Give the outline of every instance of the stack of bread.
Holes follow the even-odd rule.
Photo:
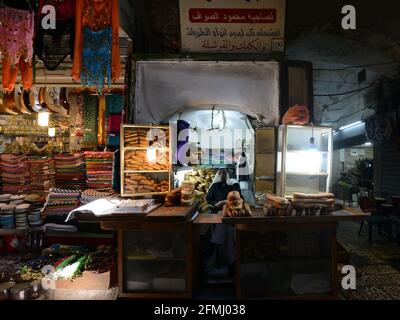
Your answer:
[[[186,181],[184,181],[181,186],[181,205],[184,206],[192,206],[196,200],[195,187],[193,183]]]
[[[250,207],[248,204],[244,203],[244,201],[241,197],[240,193],[237,191],[231,191],[230,193],[229,191],[227,198],[227,202],[223,207],[223,216],[226,217],[238,217],[251,216],[252,214]]]
[[[125,170],[146,171],[168,170],[168,153],[164,151],[158,152],[157,156],[157,160],[154,162],[148,162],[145,150],[135,150],[133,151],[126,151],[124,156],[125,164]]]
[[[125,192],[130,193],[144,193],[163,192],[167,192],[169,189],[169,182],[165,180],[161,181],[157,183],[154,179],[149,176],[144,175],[140,174],[127,174],[125,178]]]
[[[165,203],[164,205],[168,207],[179,206],[181,201],[181,188],[177,188],[168,192],[165,198]]]
[[[154,147],[164,147],[168,145],[168,139],[169,137],[168,130],[164,130],[165,134],[165,141],[154,141],[154,137],[152,136],[150,128],[126,128],[124,135],[125,147],[146,147],[150,146],[150,144]]]
[[[293,197],[292,204],[296,211],[296,215],[307,216],[311,215],[318,216],[322,214],[334,211],[335,207],[335,198],[334,194],[330,193],[309,194],[299,193],[293,193]]]
[[[216,169],[197,169],[199,170],[194,170],[185,174],[185,181],[189,181],[193,183],[195,185],[195,189],[201,192],[207,193],[208,189],[212,182],[216,173]]]
[[[210,207],[205,197],[205,193],[197,190],[195,190],[195,199],[198,203],[199,205],[198,209],[200,212],[204,212],[208,210]]]
[[[263,208],[265,215],[270,216],[286,216],[291,215],[291,207],[290,203],[287,199],[274,194],[267,193],[266,196],[266,201]]]

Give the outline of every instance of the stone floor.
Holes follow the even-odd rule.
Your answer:
[[[367,228],[364,228],[361,236],[358,235],[359,223],[353,222],[343,222],[339,224],[338,233],[338,240],[349,253],[349,263],[355,267],[357,276],[356,286],[356,290],[341,290],[341,297],[345,299],[371,299],[373,300],[400,299],[400,247],[398,243],[394,241],[390,241],[386,235],[380,235],[375,229],[373,235],[373,243],[368,243]]]

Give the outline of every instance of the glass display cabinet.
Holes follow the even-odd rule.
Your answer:
[[[279,126],[278,139],[276,190],[278,194],[290,198],[294,192],[298,192],[312,194],[322,192],[329,192],[331,188],[332,162],[332,143],[333,137],[332,132],[332,128],[326,127],[286,125]]]

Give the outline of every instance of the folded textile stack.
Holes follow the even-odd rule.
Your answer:
[[[30,208],[30,204],[24,203],[23,204],[17,205],[15,209],[15,213],[16,227],[17,230],[24,230],[28,229],[29,225],[28,223],[27,216],[29,212]]]
[[[14,229],[15,227],[15,210],[16,206],[3,203],[1,203],[0,206],[1,214],[0,218],[0,222],[2,226],[3,229]]]
[[[296,211],[296,215],[306,216],[311,215],[316,215],[318,216],[335,210],[335,198],[334,194],[330,193],[309,194],[299,193],[293,193],[293,197],[292,204]]]
[[[96,190],[91,189],[87,189],[82,192],[80,197],[80,201],[82,204],[86,204],[94,201],[100,199],[112,197],[115,194],[112,192],[103,192]]]
[[[29,212],[28,217],[29,226],[32,228],[38,228],[42,226],[41,215],[41,211],[43,207],[44,203],[43,201],[44,197],[36,194],[30,194],[25,197],[25,202],[30,204],[30,208]]]
[[[47,194],[48,190],[55,187],[55,163],[53,158],[43,158],[31,157],[28,162],[29,164],[31,183],[31,191],[38,194]]]
[[[86,188],[85,167],[84,157],[83,153],[78,153],[74,154],[58,154],[54,156],[56,167],[56,172],[55,179],[57,188],[74,189],[79,190],[83,190]]]
[[[287,216],[291,215],[292,209],[290,203],[287,199],[274,194],[267,193],[266,196],[266,201],[263,208],[264,212],[267,216]]]
[[[46,200],[43,210],[44,215],[48,216],[57,215],[64,215],[69,213],[69,212],[77,207],[79,203],[80,191],[74,190],[63,189],[51,188]]]
[[[71,225],[67,225],[51,223],[46,223],[43,227],[43,229],[47,232],[60,232],[73,233],[78,231],[78,228],[75,226]]]
[[[113,172],[114,152],[88,152],[90,151],[84,153],[85,158],[86,162],[86,181],[88,188],[93,189],[105,191],[111,191],[113,182]]]
[[[30,181],[30,173],[29,169],[27,156],[23,155],[1,154],[1,161],[2,173],[3,192],[8,193],[16,194],[20,194],[29,193],[31,188]]]

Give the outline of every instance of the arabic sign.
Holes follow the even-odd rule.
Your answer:
[[[182,45],[182,51],[187,52],[214,52],[257,53],[265,53],[284,50],[285,0],[260,0],[256,1],[236,0],[215,0],[211,1],[203,0],[180,0],[181,41]]]

